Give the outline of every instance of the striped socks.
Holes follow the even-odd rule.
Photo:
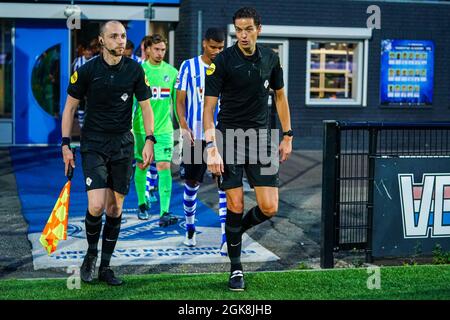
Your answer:
[[[186,229],[188,233],[188,237],[192,237],[195,232],[195,216],[197,204],[197,193],[200,186],[192,187],[185,183],[183,199],[183,203],[186,222]]]
[[[195,231],[195,217],[197,205],[197,194],[199,189],[199,185],[192,187],[185,183],[183,199],[183,204],[186,222],[186,229],[188,233],[188,237],[191,238]],[[226,202],[226,194],[224,191],[218,190],[219,198],[219,215],[221,226],[222,242],[226,242],[226,232],[225,228],[227,211]]]
[[[219,197],[219,215],[221,226],[222,239],[222,243],[227,241],[226,240],[226,233],[225,229],[226,219],[227,209],[226,192],[219,189],[218,191]]]
[[[82,128],[84,123],[85,113],[85,111],[83,110],[78,109],[77,112],[78,120],[80,128]]]
[[[147,172],[146,191],[146,198],[149,199],[150,197],[150,191],[153,191],[157,185],[157,181],[158,175],[157,171],[156,164],[155,162],[152,162],[148,171]]]
[[[150,198],[150,184],[151,174],[149,169],[146,174],[146,181],[145,194],[145,198],[148,199]]]

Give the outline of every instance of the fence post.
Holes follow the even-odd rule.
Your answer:
[[[322,185],[322,197],[321,238],[320,261],[321,268],[334,268],[334,259],[333,254],[335,242],[335,234],[336,194],[336,182],[338,144],[340,137],[338,127],[338,122],[329,120],[323,121],[324,125],[323,152]]]
[[[374,185],[375,163],[375,159],[377,155],[378,128],[369,128],[369,137],[368,172],[368,199],[367,206],[368,212],[367,238],[366,257],[366,262],[371,263],[373,262],[372,251],[372,244],[373,222],[374,200]]]

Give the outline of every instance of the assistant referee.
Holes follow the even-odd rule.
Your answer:
[[[153,157],[153,145],[156,141],[153,135],[154,118],[149,99],[151,95],[149,84],[139,63],[123,55],[127,39],[124,26],[119,21],[109,21],[100,28],[99,42],[102,47],[102,54],[90,60],[71,75],[62,121],[62,151],[66,174],[69,165],[75,167],[73,154],[70,148],[70,137],[74,112],[82,99],[87,98],[86,118],[81,134],[80,150],[82,157],[82,164],[88,198],[88,207],[85,220],[86,234],[88,249],[80,270],[81,279],[88,283],[93,281],[98,252],[97,248],[102,225],[102,214],[106,209],[106,220],[103,230],[102,252],[98,278],[110,285],[122,285],[122,280],[115,276],[109,265],[119,235],[124,197],[128,193],[132,171],[134,140],[131,130],[133,95],[135,95],[142,110],[146,135],[146,141],[142,154],[144,166],[148,166]]]

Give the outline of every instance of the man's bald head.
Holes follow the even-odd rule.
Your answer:
[[[125,28],[121,22],[115,20],[111,20],[102,25],[100,29],[99,40],[101,46],[110,54],[114,56],[121,56],[124,52],[127,39],[126,32]]]
[[[111,20],[104,23],[102,24],[100,28],[100,35],[103,36],[104,36],[105,33],[114,26],[114,27],[121,26],[124,30],[125,28],[121,22],[116,20]]]

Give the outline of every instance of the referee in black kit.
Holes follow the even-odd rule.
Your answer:
[[[207,71],[205,94],[204,121],[208,169],[214,174],[220,176],[220,187],[226,191],[227,201],[226,233],[228,252],[231,264],[231,272],[228,285],[232,291],[241,291],[245,289],[244,276],[240,258],[242,233],[252,227],[269,219],[278,212],[278,173],[279,163],[287,159],[292,150],[293,131],[292,133],[288,102],[284,91],[283,74],[278,55],[272,50],[256,44],[256,40],[261,31],[261,19],[255,9],[246,7],[238,10],[233,17],[237,41],[235,45],[228,48],[218,55]],[[283,138],[278,147],[278,136],[271,137],[269,132],[270,122],[268,100],[270,88],[275,91],[276,105],[283,132]],[[244,204],[242,179],[244,169],[250,184],[255,188],[257,205],[244,214]],[[241,144],[236,147],[235,140],[238,135],[238,128],[247,132],[255,132],[258,143],[256,149],[254,144],[244,143],[245,162],[239,162]],[[224,138],[223,155],[220,154],[216,138],[213,116],[218,97],[222,99],[217,128]],[[261,150],[267,151],[268,144],[272,152],[270,162],[273,170],[262,161],[259,155]],[[249,159],[257,153],[257,161],[253,162]],[[227,134],[231,131],[234,135],[231,140]],[[273,138],[277,140],[271,144]]]
[[[154,119],[149,99],[151,95],[148,81],[140,64],[129,58],[123,56],[127,40],[124,26],[119,21],[109,21],[100,28],[99,42],[102,47],[102,54],[83,65],[71,76],[62,122],[62,151],[66,174],[69,165],[74,166],[73,154],[70,148],[70,136],[74,114],[80,101],[86,96],[87,100],[85,123],[82,129],[80,147],[85,184],[88,196],[88,205],[85,221],[88,250],[81,267],[81,279],[88,283],[93,281],[98,252],[97,247],[102,226],[102,214],[106,209],[106,220],[103,230],[102,252],[98,278],[110,285],[121,285],[123,281],[115,276],[109,265],[118,237],[120,229],[122,208],[125,196],[128,192],[132,170],[132,164],[134,148],[134,139],[131,131],[133,96],[135,95],[142,110],[147,138],[143,151],[143,162],[146,167],[153,159],[153,145],[156,141],[153,135]]]

